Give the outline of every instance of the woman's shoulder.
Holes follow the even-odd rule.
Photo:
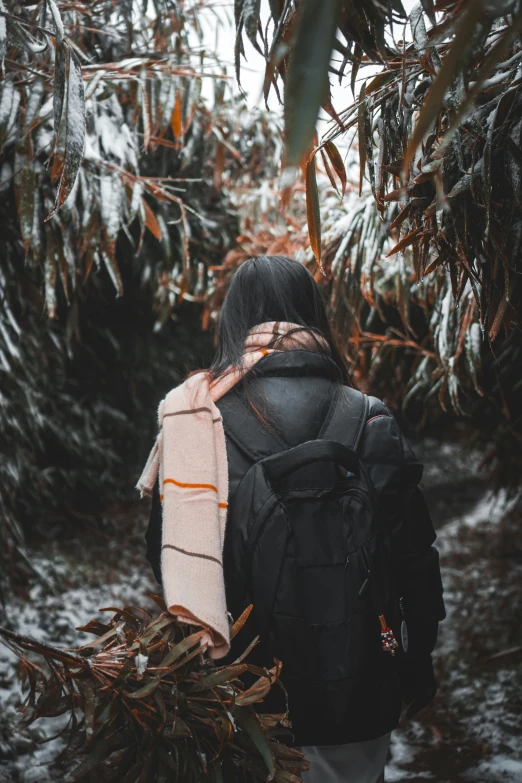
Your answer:
[[[374,396],[365,394],[367,401],[367,415],[366,419],[367,423],[372,419],[380,417],[388,417],[393,420],[393,415],[383,402],[378,398]],[[363,394],[360,390],[350,386],[344,386],[345,392],[350,400],[350,395],[355,395],[359,396]]]
[[[368,409],[365,427],[362,435],[360,449],[365,458],[377,462],[381,461],[389,465],[407,467],[411,474],[412,480],[419,482],[422,474],[422,465],[402,431],[395,417],[382,400],[376,397],[368,395]]]
[[[379,417],[387,417],[393,419],[393,415],[384,403],[383,401],[376,397],[371,395],[367,395],[368,399],[368,409],[367,424],[371,419],[375,419]]]

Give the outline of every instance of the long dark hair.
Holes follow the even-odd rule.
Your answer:
[[[316,343],[318,350],[327,351],[338,369],[340,382],[349,384],[348,370],[333,339],[321,293],[313,277],[304,265],[294,259],[283,256],[260,256],[251,258],[242,264],[234,274],[220,313],[216,354],[209,370],[213,378],[219,378],[229,366],[241,366],[243,346],[249,330],[258,325],[270,321],[289,322],[305,328],[326,341],[329,349],[321,348],[321,342]]]

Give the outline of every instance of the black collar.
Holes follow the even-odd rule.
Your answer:
[[[322,377],[334,381],[340,381],[340,371],[334,361],[327,355],[321,352],[299,349],[272,353],[260,360],[254,367],[252,371],[256,377]]]

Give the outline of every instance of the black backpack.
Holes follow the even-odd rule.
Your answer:
[[[328,414],[317,439],[281,451],[281,441],[265,429],[261,434],[264,448],[274,453],[255,462],[246,474],[235,493],[229,515],[232,569],[235,575],[234,593],[243,595],[252,603],[256,630],[271,656],[283,662],[283,682],[288,692],[292,721],[298,724],[301,711],[317,710],[338,724],[343,720],[353,686],[361,676],[378,676],[384,660],[398,647],[393,632],[387,627],[385,617],[396,615],[389,538],[379,518],[374,489],[356,451],[367,417],[368,397],[344,386],[335,390]],[[252,443],[260,440],[260,423],[252,412],[240,421],[227,420],[227,434],[252,457]]]

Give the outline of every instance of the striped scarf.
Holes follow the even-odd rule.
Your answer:
[[[255,327],[249,331],[244,347],[243,361],[239,368],[231,368],[213,382],[206,371],[195,374],[169,393],[159,406],[159,434],[137,485],[142,495],[151,494],[158,477],[163,512],[161,566],[164,594],[167,608],[179,621],[201,627],[206,630],[202,643],[213,658],[222,658],[230,649],[229,622],[226,605],[223,569],[223,550],[227,512],[228,488],[228,469],[225,437],[221,415],[215,403],[236,385],[254,365],[268,354],[278,351],[295,349],[318,350],[319,346],[328,351],[326,341],[307,330],[292,323],[268,322]]]

